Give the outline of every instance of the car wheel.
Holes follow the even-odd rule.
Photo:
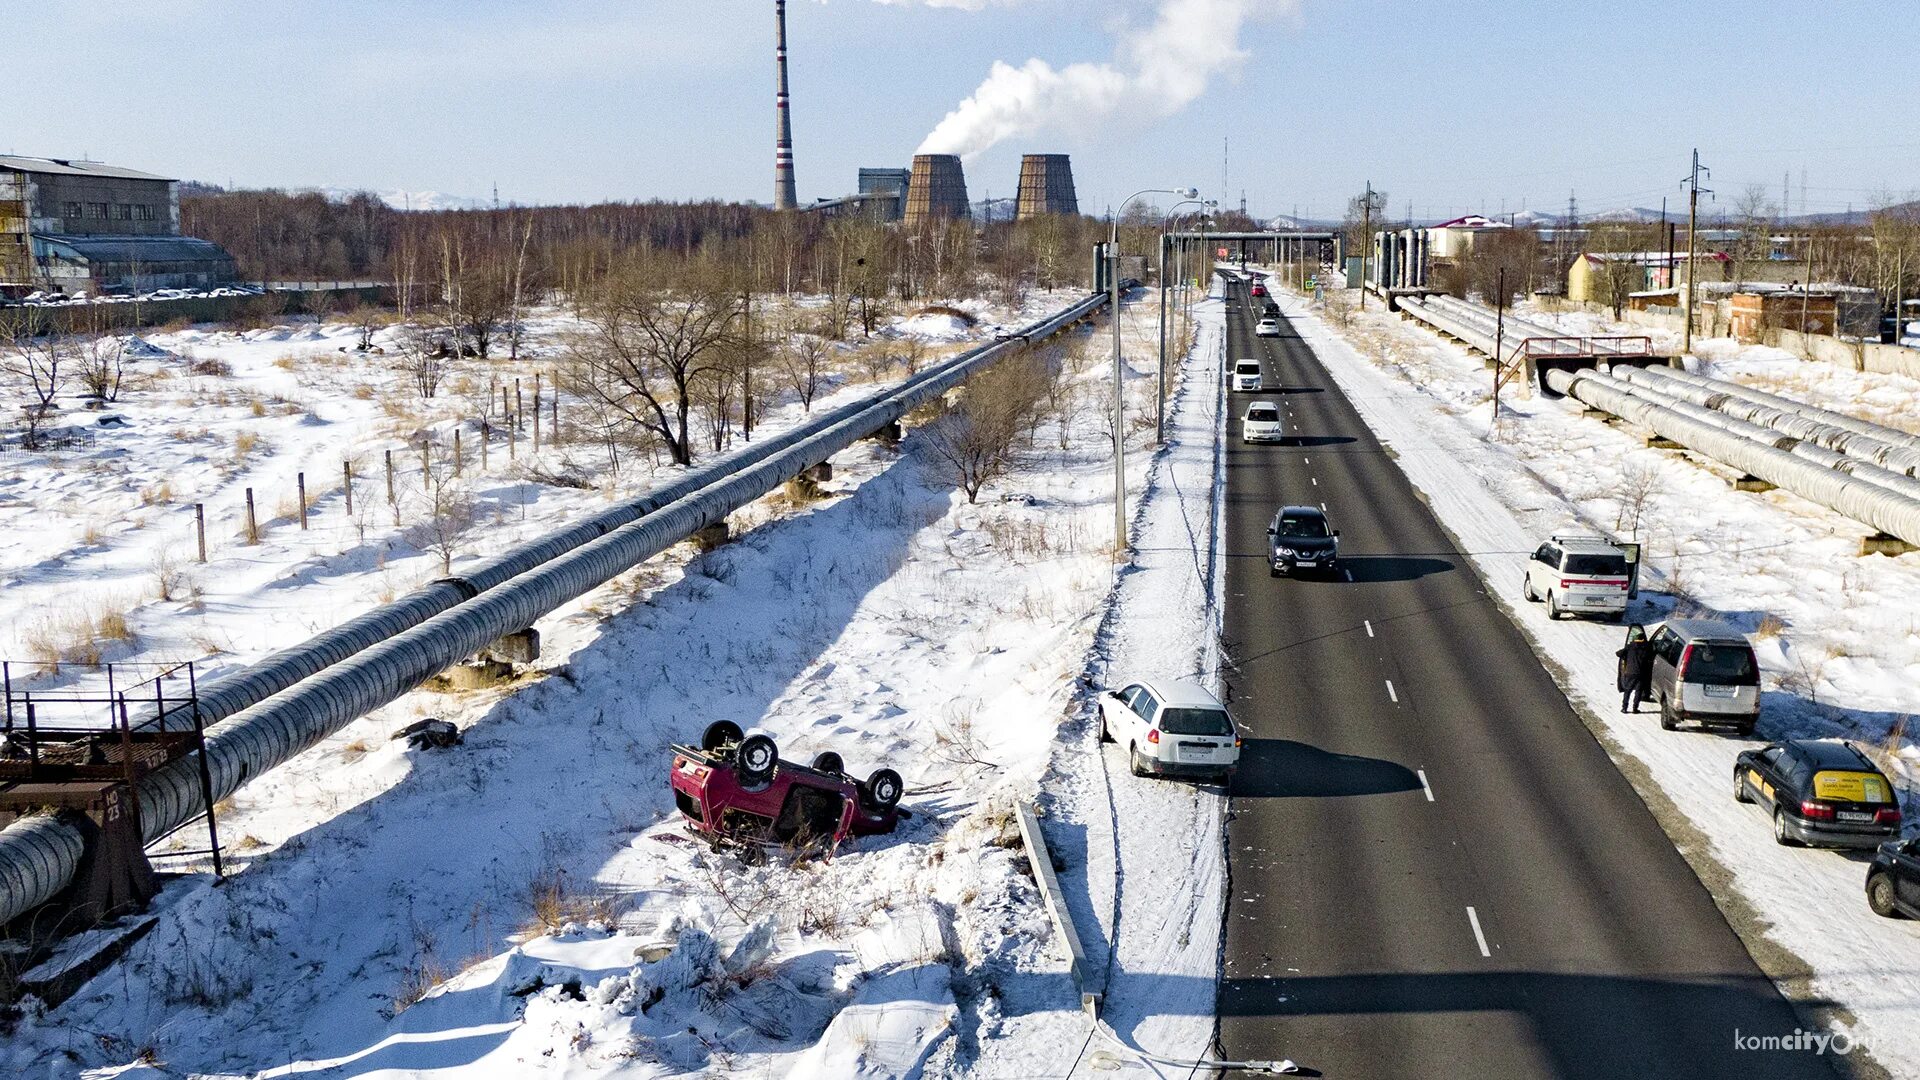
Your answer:
[[[1282,576],[1281,571],[1277,568],[1270,565],[1269,569],[1271,578],[1278,578]]]
[[[1100,710],[1098,722],[1098,742],[1103,744],[1114,742],[1113,737],[1108,727],[1104,708]]]
[[[1798,842],[1787,831],[1785,815],[1783,811],[1776,809],[1773,815],[1773,833],[1776,843],[1782,846],[1799,846]]]
[[[1559,620],[1563,618],[1564,613],[1558,604],[1555,594],[1550,589],[1547,596],[1550,618],[1555,620]]]
[[[751,787],[766,783],[771,779],[778,763],[777,745],[772,738],[764,734],[756,734],[743,739],[736,754],[735,769],[743,785]]]
[[[1530,575],[1527,575],[1523,577],[1523,598],[1529,602],[1538,602],[1540,598],[1533,588]]]
[[[711,751],[726,745],[737,744],[743,739],[743,732],[739,725],[729,720],[721,720],[709,724],[703,733],[700,745],[703,750]]]
[[[1679,718],[1663,696],[1659,702],[1660,722],[1662,729],[1670,731],[1677,730],[1680,724]]]
[[[1144,759],[1135,745],[1129,745],[1130,769],[1133,775],[1137,777],[1144,777],[1149,775],[1149,771],[1144,764]]]
[[[870,775],[865,784],[866,793],[876,808],[889,809],[897,805],[903,793],[903,782],[898,773],[891,769],[881,768]]]
[[[1897,918],[1901,915],[1894,903],[1895,893],[1893,882],[1886,873],[1875,873],[1869,877],[1866,888],[1869,906],[1876,915],[1885,918]]]
[[[814,770],[825,773],[839,775],[844,774],[845,770],[843,759],[837,752],[829,751],[822,751],[812,759],[811,766]]]
[[[1752,722],[1745,722],[1735,726],[1735,730],[1737,734],[1743,737],[1752,737],[1756,725]]]
[[[1737,768],[1734,773],[1734,798],[1737,803],[1751,803],[1751,798],[1747,791],[1744,773]]]

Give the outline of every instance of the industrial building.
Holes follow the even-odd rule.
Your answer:
[[[92,161],[0,156],[0,293],[17,296],[34,291],[73,293],[209,287],[233,282],[237,275],[234,259],[215,243],[182,236],[175,179]]]

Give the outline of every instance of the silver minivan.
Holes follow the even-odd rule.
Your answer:
[[[1260,392],[1263,388],[1261,362],[1256,359],[1240,359],[1235,362],[1232,387],[1235,392]]]
[[[1651,694],[1659,705],[1662,728],[1672,730],[1688,719],[1706,725],[1731,726],[1743,735],[1752,733],[1760,708],[1759,668],[1753,649],[1744,635],[1728,624],[1712,620],[1674,619],[1660,625],[1651,637]]]

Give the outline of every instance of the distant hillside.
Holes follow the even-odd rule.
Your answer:
[[[371,195],[392,209],[423,211],[483,209],[492,205],[490,200],[433,191],[375,190],[328,186],[309,186],[277,189],[293,194],[318,194],[333,202],[342,203],[359,194]],[[181,182],[180,193],[184,196],[226,193],[229,189],[224,186],[189,180]]]

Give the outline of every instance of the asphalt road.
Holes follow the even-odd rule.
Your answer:
[[[1234,395],[1227,411],[1225,620],[1230,706],[1250,736],[1232,794],[1225,972],[1219,995],[1222,1047],[1230,1059],[1289,1057],[1327,1077],[1834,1077],[1834,1070],[1814,1052],[1736,1049],[1738,1035],[1793,1035],[1801,1022],[1751,958],[1701,884],[1311,351],[1283,321],[1281,338],[1254,338],[1251,302],[1237,285],[1229,309],[1229,359],[1260,357],[1271,393]],[[1344,572],[1332,579],[1271,580],[1264,560],[1266,523],[1284,503],[1324,504],[1340,537]],[[1256,396],[1281,400],[1291,441],[1279,446],[1241,444],[1238,418]]]

